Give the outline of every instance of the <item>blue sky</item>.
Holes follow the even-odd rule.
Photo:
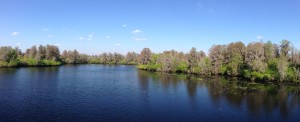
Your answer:
[[[159,52],[172,49],[187,52],[193,47],[206,52],[214,44],[226,44],[236,41],[241,41],[247,44],[252,41],[269,40],[275,43],[279,43],[282,39],[286,39],[292,42],[296,48],[300,48],[300,0],[0,0],[0,46],[19,46],[23,51],[33,45],[46,44],[51,44],[58,45],[61,50],[68,49],[78,49],[80,52],[90,54],[98,54],[104,52],[119,52],[124,54],[128,51],[135,51],[139,52],[143,47],[148,47],[154,52]]]

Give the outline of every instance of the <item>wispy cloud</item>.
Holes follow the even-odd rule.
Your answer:
[[[84,40],[84,37],[79,37],[79,40]]]
[[[93,40],[95,36],[94,37],[94,33],[91,33],[85,37],[83,36],[79,37],[79,40],[86,40],[84,39],[89,40]]]
[[[115,46],[120,46],[121,44],[120,43],[116,43]]]
[[[146,38],[145,37],[143,31],[139,29],[136,29],[132,31],[134,38],[133,36],[133,40],[138,41],[144,41],[148,39]]]
[[[19,32],[13,32],[12,31],[11,36],[16,36],[20,34]]]
[[[122,27],[127,27],[127,24],[123,24]]]
[[[136,29],[132,31],[133,34],[137,34],[142,32],[142,30]]]
[[[263,36],[259,35],[256,37],[256,38],[260,40],[263,39]]]
[[[50,29],[46,28],[41,28],[41,31],[48,31]]]
[[[133,40],[138,41],[146,41],[147,39],[148,38],[140,37],[134,37]]]
[[[104,38],[109,39],[111,39],[111,37],[112,36],[108,35]]]
[[[95,35],[90,34],[89,36],[88,34],[88,40],[93,40],[94,36]]]

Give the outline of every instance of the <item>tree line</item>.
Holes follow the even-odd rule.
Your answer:
[[[152,53],[149,48],[144,48],[139,54],[134,52],[129,52],[125,55],[117,53],[104,53],[97,55],[92,55],[82,54],[75,50],[64,50],[61,54],[58,47],[53,45],[45,45],[33,46],[24,52],[23,52],[17,47],[13,48],[9,46],[0,47],[0,67],[27,66],[43,66],[67,64],[119,64],[136,65],[140,69],[152,71],[171,72],[177,72],[193,74],[208,75],[217,75],[238,76],[257,81],[287,81],[300,82],[300,52],[287,40],[282,40],[280,44],[275,44],[270,41],[266,42],[252,42],[246,45],[242,42],[235,42],[225,45],[213,45],[209,50],[208,56],[203,51],[199,51],[195,48],[193,48],[187,53],[180,52],[173,50],[165,51],[161,53]]]
[[[122,64],[135,65],[137,64],[137,60],[138,54],[134,52],[128,52],[125,56],[119,53],[103,53],[99,55],[90,55],[79,53],[76,49],[74,50],[65,50],[61,53],[58,47],[54,45],[50,45],[42,46],[44,45],[40,45],[38,46],[33,46],[29,48],[25,50],[27,51],[23,52],[17,47],[13,48],[10,46],[4,46],[0,47],[0,67],[4,67],[27,66],[49,66],[53,65],[72,64]]]
[[[192,48],[188,53],[178,52],[174,50],[166,51],[156,54],[151,52],[151,50],[147,48],[144,48],[138,58],[138,68],[141,69],[153,71],[172,72],[179,72],[196,74],[205,75],[216,75],[237,76],[246,78],[250,79],[254,81],[285,81],[300,82],[300,52],[287,40],[282,40],[280,44],[275,44],[270,41],[266,42],[252,42],[247,45],[241,42],[233,42],[229,44],[225,45],[216,45],[212,46],[209,50],[209,54],[207,55],[202,51],[197,51],[196,48]]]

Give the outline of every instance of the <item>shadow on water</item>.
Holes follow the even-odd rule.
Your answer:
[[[285,85],[281,85],[269,83],[265,84],[256,83],[237,78],[231,78],[220,76],[205,77],[201,76],[194,75],[178,74],[174,74],[154,72],[149,72],[140,70],[138,73],[139,80],[141,89],[147,91],[152,83],[153,82],[161,87],[160,88],[166,89],[178,87],[178,84],[185,84],[187,93],[187,94],[192,102],[196,96],[197,98],[197,90],[204,86],[207,90],[208,97],[213,103],[216,107],[225,101],[232,106],[237,108],[241,108],[245,106],[248,114],[253,117],[262,115],[267,116],[276,114],[277,110],[282,118],[288,118],[290,114],[292,114],[295,108],[300,107],[300,86]]]

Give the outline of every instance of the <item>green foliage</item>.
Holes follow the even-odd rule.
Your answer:
[[[221,67],[221,74],[224,75],[226,74],[224,73],[226,73],[228,68],[226,67],[228,66],[224,65]]]
[[[147,64],[145,65],[138,65],[138,69],[145,70],[154,71],[158,71],[158,69],[162,66],[159,64]]]
[[[35,59],[25,58],[20,60],[21,64],[21,65],[26,66],[52,66],[61,65],[62,63],[63,62],[52,60],[45,60],[47,59],[41,60],[39,61]]]
[[[58,61],[52,60],[41,60],[39,63],[39,65],[46,66],[55,66],[63,64],[62,63]]]
[[[295,70],[293,69],[295,68],[289,67],[286,74],[287,74],[287,80],[292,81],[296,81],[297,79],[297,75]]]
[[[14,67],[19,65],[19,61],[17,60],[13,60],[9,62],[0,61],[0,67]]]
[[[255,72],[251,72],[251,77],[258,80],[263,80],[264,78],[264,74],[259,72],[253,71]]]
[[[187,72],[188,68],[188,66],[186,62],[179,62],[179,63],[176,69],[177,72]]]
[[[148,65],[138,65],[137,68],[143,70],[147,70],[148,69]]]
[[[25,59],[21,59],[22,66],[23,65],[34,66],[38,66],[39,64],[39,62],[37,60],[29,58],[23,58]]]
[[[243,76],[247,78],[251,78],[251,72],[248,70],[243,70]]]

